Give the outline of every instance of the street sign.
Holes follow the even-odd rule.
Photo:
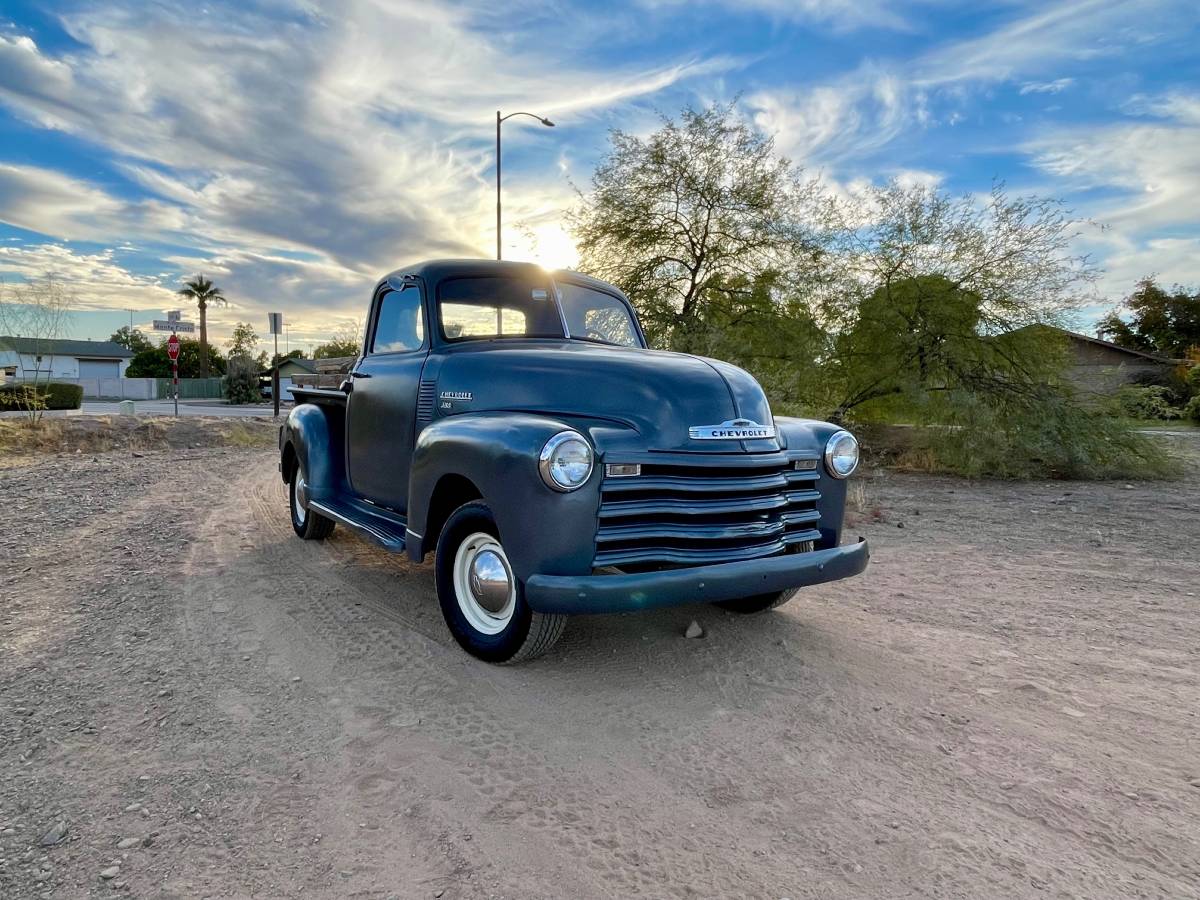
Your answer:
[[[195,332],[195,323],[169,319],[167,320],[153,320],[152,327],[154,331],[160,331],[186,333],[190,334]]]
[[[180,343],[177,335],[172,334],[167,343],[167,352],[170,359],[174,362],[178,360],[180,349]]]
[[[283,333],[283,318],[282,313],[269,313],[269,333],[277,335]]]

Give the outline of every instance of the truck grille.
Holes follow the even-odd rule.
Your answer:
[[[792,460],[777,460],[760,466],[642,464],[639,476],[605,478],[602,484],[594,567],[627,568],[706,565],[765,557],[786,552],[789,548],[808,549],[819,539],[816,483],[820,476],[812,460],[804,464],[814,468],[794,469]]]

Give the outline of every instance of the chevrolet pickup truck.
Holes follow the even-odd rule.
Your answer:
[[[866,542],[841,544],[847,479],[858,465],[855,437],[833,424],[773,416],[761,386],[744,370],[716,360],[649,349],[634,310],[620,289],[570,270],[549,272],[529,263],[442,259],[398,270],[380,281],[373,292],[361,353],[340,388],[292,387],[296,403],[280,431],[280,472],[289,489],[291,523],[300,539],[325,539],[338,523],[418,563],[433,552],[437,595],[447,627],[464,650],[489,662],[510,663],[538,656],[555,643],[570,615],[641,610],[671,604],[712,602],[735,612],[754,613],[780,606],[800,587],[856,575],[868,564]]]

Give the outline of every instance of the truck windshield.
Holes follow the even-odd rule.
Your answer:
[[[509,277],[482,276],[447,279],[441,283],[438,293],[438,309],[440,326],[445,339],[451,341],[527,337],[564,337],[562,321],[549,282],[540,283]]]
[[[626,304],[611,294],[573,283],[561,281],[557,284],[565,321],[571,338],[635,348],[642,347],[634,321]]]

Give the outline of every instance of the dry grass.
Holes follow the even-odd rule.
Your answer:
[[[44,419],[36,428],[23,419],[0,419],[0,451],[6,464],[19,464],[26,459],[50,453],[103,452],[122,450],[153,450],[232,446],[246,448],[275,447],[278,423],[266,418],[235,419],[210,417],[183,417],[72,416],[64,418]]]

